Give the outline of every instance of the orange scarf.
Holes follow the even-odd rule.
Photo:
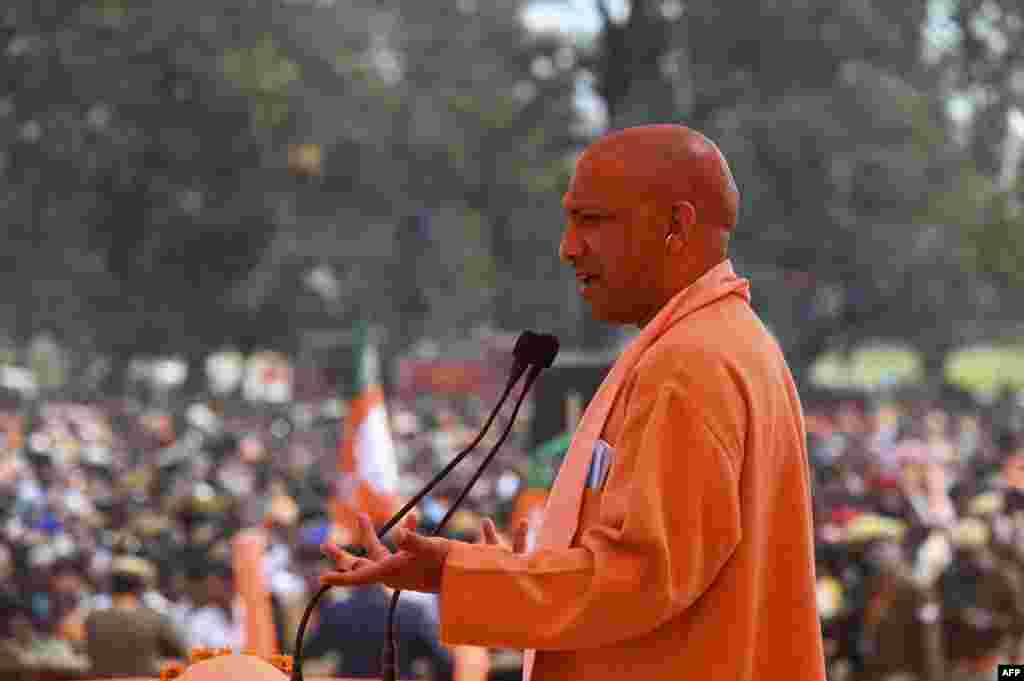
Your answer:
[[[585,411],[552,487],[538,534],[536,548],[568,548],[578,526],[580,508],[586,475],[589,467],[594,446],[601,434],[617,394],[644,354],[668,329],[691,313],[721,298],[727,293],[734,293],[750,301],[749,282],[736,276],[730,261],[726,260],[709,270],[696,281],[675,295],[628,345],[605,378]],[[530,681],[536,652],[528,649],[524,656],[522,681]]]

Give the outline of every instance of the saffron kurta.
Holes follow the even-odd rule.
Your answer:
[[[624,377],[600,435],[616,452],[602,491],[585,490],[577,532],[568,548],[541,548],[522,556],[499,547],[454,543],[443,570],[440,606],[442,639],[447,643],[537,650],[531,681],[641,678],[645,681],[767,681],[825,681],[820,624],[817,613],[809,470],[802,413],[794,382],[779,347],[750,306],[748,285],[725,261],[675,297],[651,324],[661,323],[659,333]]]

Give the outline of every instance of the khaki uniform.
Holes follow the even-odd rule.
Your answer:
[[[962,663],[970,663],[992,655],[1006,656],[1009,652],[1014,631],[1018,629],[1024,614],[1019,586],[1014,575],[995,559],[987,548],[980,548],[967,557],[958,557],[957,561],[939,580],[939,587],[944,603],[943,632],[952,667]]]
[[[987,516],[991,534],[990,547],[992,556],[1020,594],[1024,597],[1024,513],[1007,514],[1002,508],[1002,493],[997,491],[982,496],[991,496],[996,505]],[[1024,617],[1016,615],[1010,625],[1011,648],[1010,659],[1016,662],[1024,662]]]
[[[145,607],[134,609],[111,608],[92,612],[86,619],[87,651],[92,663],[91,677],[106,678],[131,676],[138,677],[154,677],[160,674],[160,660],[164,658],[186,658],[188,653],[186,645],[169,618]]]
[[[922,587],[901,569],[888,569],[870,579],[867,586],[868,602],[863,614],[861,637],[864,657],[864,669],[857,679],[864,681],[882,681],[894,675],[901,675],[922,681],[940,681],[947,667],[942,636],[941,620],[942,608],[937,595],[933,590]]]

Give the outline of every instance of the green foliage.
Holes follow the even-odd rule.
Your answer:
[[[992,179],[981,174],[971,165],[963,164],[946,191],[938,192],[924,214],[918,218],[922,222],[963,225],[969,231],[972,225],[977,225],[994,193],[995,187]]]
[[[947,133],[941,121],[937,121],[934,112],[932,101],[928,94],[921,93],[897,97],[897,105],[904,111],[911,128],[911,140],[918,153],[927,155],[944,146],[947,142]]]
[[[965,254],[968,263],[974,270],[999,281],[1004,281],[1018,289],[1024,289],[1024,216],[1019,207],[1014,206],[1015,196],[1006,192],[992,193],[974,219],[963,223],[965,238],[968,244]]]
[[[463,213],[461,241],[464,245],[462,270],[463,284],[471,290],[493,291],[496,285],[497,274],[494,256],[490,251],[487,241],[485,218],[479,213],[468,209]]]
[[[290,112],[290,101],[287,93],[289,86],[301,79],[301,69],[296,62],[288,58],[270,34],[261,34],[254,46],[227,50],[222,57],[221,66],[224,76],[253,100],[254,120],[259,127],[275,128],[287,122]]]
[[[573,166],[560,158],[549,162],[546,167],[538,169],[525,171],[521,177],[528,191],[535,194],[546,195],[557,193],[563,193],[571,176]]]
[[[958,226],[960,238],[959,252],[964,266],[988,279],[1020,288],[1024,286],[1024,216],[1015,205],[1014,192],[1000,191],[994,179],[979,173],[973,165],[964,164],[947,191],[937,193],[924,214],[919,217],[919,221]]]
[[[128,8],[126,0],[96,0],[95,6],[101,18],[105,21],[112,24],[116,24],[125,19],[128,13]]]

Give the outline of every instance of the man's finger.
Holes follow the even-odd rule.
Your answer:
[[[321,545],[321,550],[335,565],[340,570],[346,570],[351,569],[352,564],[359,558],[344,550],[332,543],[326,543]]]
[[[374,561],[383,560],[391,554],[378,537],[371,521],[368,515],[364,513],[360,513],[358,517],[359,524],[363,538],[362,544],[367,551],[367,555]]]
[[[346,572],[329,572],[321,575],[320,580],[321,585],[342,586],[357,586],[361,585],[383,583],[388,584],[387,580],[405,568],[414,559],[409,553],[396,553],[381,561],[375,562],[365,560],[356,567]]]
[[[513,551],[516,553],[524,553],[526,552],[529,527],[527,520],[521,520],[517,526],[514,534]]]
[[[438,544],[439,541],[444,541],[437,538],[429,537],[410,531],[402,529],[397,532],[395,538],[396,546],[404,552],[412,554],[435,554],[442,549]]]
[[[482,524],[480,537],[478,543],[493,545],[500,545],[501,543],[500,539],[497,534],[496,529],[490,518],[484,518]]]

